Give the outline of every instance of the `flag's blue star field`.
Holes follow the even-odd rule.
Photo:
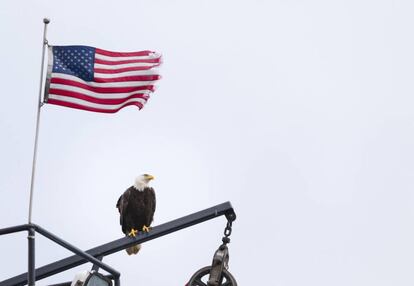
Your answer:
[[[94,68],[95,48],[86,46],[53,46],[53,73],[63,73],[73,75],[82,79],[86,81],[92,81],[94,78]]]

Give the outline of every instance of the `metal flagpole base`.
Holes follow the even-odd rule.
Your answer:
[[[34,286],[35,284],[36,279],[35,258],[35,230],[33,226],[31,226],[28,231],[28,285],[30,286]]]

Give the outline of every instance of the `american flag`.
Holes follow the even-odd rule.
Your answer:
[[[151,51],[128,52],[124,53],[108,51],[88,46],[49,46],[49,59],[45,89],[45,102],[51,104],[97,112],[108,113],[114,113],[127,106],[134,105],[141,109],[147,101],[154,90],[154,85],[160,78],[157,68],[161,63],[161,55]]]

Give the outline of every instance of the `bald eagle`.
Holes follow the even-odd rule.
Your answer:
[[[149,227],[151,225],[156,206],[156,199],[154,189],[148,186],[149,182],[155,178],[152,175],[144,174],[137,177],[134,184],[125,191],[119,198],[116,205],[120,214],[120,223],[123,233],[128,236],[135,237],[139,231],[147,232],[150,230]],[[126,249],[128,255],[135,254],[139,251],[141,246],[139,244]]]

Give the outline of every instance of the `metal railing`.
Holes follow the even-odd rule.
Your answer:
[[[46,230],[40,226],[32,223],[0,229],[0,235],[4,235],[24,231],[28,231],[28,242],[29,246],[28,261],[28,272],[10,278],[0,282],[0,286],[6,286],[35,285],[35,281],[57,274],[88,262],[93,264],[95,270],[101,268],[109,273],[114,281],[116,286],[120,286],[120,273],[116,270],[102,262],[103,257],[125,249],[134,245],[139,244],[206,221],[224,215],[230,223],[236,219],[236,215],[230,202],[226,202],[215,206],[171,221],[154,227],[147,233],[140,232],[136,237],[124,237],[88,250],[83,251]],[[74,255],[35,269],[35,235],[36,231],[42,235],[74,253]],[[67,282],[61,284],[67,285]]]

